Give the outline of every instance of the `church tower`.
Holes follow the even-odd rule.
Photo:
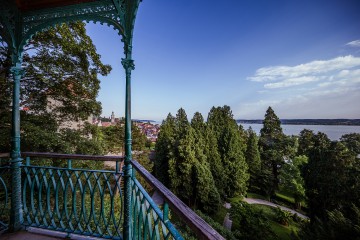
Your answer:
[[[111,119],[111,123],[114,124],[115,124],[115,116],[113,111],[112,110]]]

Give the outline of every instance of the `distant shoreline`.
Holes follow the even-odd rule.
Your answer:
[[[355,126],[360,126],[360,119],[280,119],[281,123],[281,124],[286,125],[336,125]],[[262,124],[264,120],[260,119],[249,120],[247,119],[237,119],[236,122],[242,124],[240,123],[251,124]]]
[[[136,119],[132,119],[133,122],[143,122],[147,123],[148,122],[153,123],[157,121],[152,120],[148,120]]]

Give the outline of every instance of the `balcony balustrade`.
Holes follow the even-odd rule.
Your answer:
[[[97,156],[23,152],[22,156],[25,160],[21,167],[21,177],[22,195],[21,199],[23,216],[22,223],[23,228],[37,228],[66,233],[66,236],[77,235],[97,237],[107,239],[123,239],[124,213],[124,181],[122,169],[124,157],[108,156]],[[183,239],[181,234],[173,223],[171,219],[181,219],[196,234],[199,239],[223,239],[223,238],[144,168],[134,159],[131,163],[133,170],[131,181],[131,198],[132,220],[130,224],[131,228],[131,239]],[[6,231],[9,222],[10,200],[12,194],[11,183],[11,170],[7,163],[6,154],[1,154],[0,159],[0,231]],[[148,187],[150,192],[156,192],[164,200],[162,204],[157,205],[135,176],[140,175]],[[91,169],[103,165],[96,164],[103,161],[113,162],[114,169]],[[91,163],[93,167],[89,167]]]

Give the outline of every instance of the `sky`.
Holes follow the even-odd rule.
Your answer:
[[[299,0],[221,0],[143,0],[139,8],[134,31],[133,54],[135,69],[132,74],[132,119],[141,119],[162,120],[171,112],[174,116],[180,107],[186,110],[189,120],[197,110],[206,118],[212,106],[229,105],[236,119],[263,119],[266,109],[271,106],[279,118],[360,118],[360,0]],[[121,38],[113,28],[92,23],[88,23],[87,30],[102,57],[103,62],[113,67],[112,73],[105,77],[101,76],[101,89],[97,100],[102,101],[103,116],[110,116],[113,110],[117,117],[124,117],[125,97],[125,76],[120,59],[124,57]]]

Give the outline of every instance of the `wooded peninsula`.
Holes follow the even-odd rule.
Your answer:
[[[343,125],[356,126],[360,126],[360,119],[280,119],[281,123],[281,124],[288,125]],[[264,120],[260,119],[248,120],[243,119],[239,119],[238,118],[237,123],[256,124],[262,124]]]

